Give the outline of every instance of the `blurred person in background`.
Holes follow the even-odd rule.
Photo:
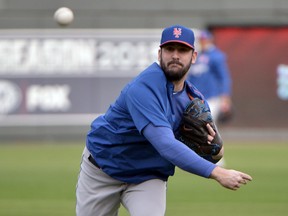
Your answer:
[[[192,65],[190,69],[188,79],[205,97],[209,104],[214,121],[218,123],[223,123],[231,118],[232,111],[231,90],[231,85],[232,85],[230,73],[227,62],[226,58],[226,54],[215,45],[214,40],[212,33],[206,30],[200,32],[198,39],[201,51],[199,53],[195,64]],[[218,163],[218,165],[225,166],[224,157]]]

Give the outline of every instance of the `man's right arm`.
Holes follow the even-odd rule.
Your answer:
[[[218,166],[202,158],[184,144],[179,141],[175,138],[173,133],[171,129],[166,127],[156,127],[150,124],[143,129],[143,134],[147,139],[155,148],[161,156],[165,158],[175,165],[182,169],[186,171],[203,177],[210,178],[215,180],[224,187],[233,190],[237,190],[241,186],[252,180],[252,177],[247,174],[234,170],[229,170]]]

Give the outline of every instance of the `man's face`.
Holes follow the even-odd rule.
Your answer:
[[[187,73],[192,63],[195,63],[197,53],[193,51],[193,49],[183,44],[179,43],[169,43],[167,44],[162,46],[158,53],[158,59],[160,63],[160,65],[164,72],[168,80],[172,82],[175,81],[180,81]]]

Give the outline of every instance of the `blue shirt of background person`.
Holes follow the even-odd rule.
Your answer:
[[[228,67],[225,53],[215,46],[213,41],[214,39],[212,35],[209,31],[202,31],[199,36],[199,43],[201,47],[201,50],[198,54],[196,62],[192,65],[190,69],[188,78],[199,90],[204,96],[208,100],[215,97],[221,97],[221,106],[220,110],[224,112],[228,111],[231,107],[231,81],[230,72]]]

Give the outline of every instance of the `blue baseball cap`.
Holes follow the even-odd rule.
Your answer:
[[[199,38],[201,39],[205,39],[209,40],[213,39],[213,36],[211,32],[207,30],[204,30],[200,32]]]
[[[174,42],[183,44],[193,49],[194,49],[194,43],[195,39],[194,32],[189,28],[179,25],[175,25],[168,27],[163,30],[161,39],[160,46],[161,47],[166,44]]]

